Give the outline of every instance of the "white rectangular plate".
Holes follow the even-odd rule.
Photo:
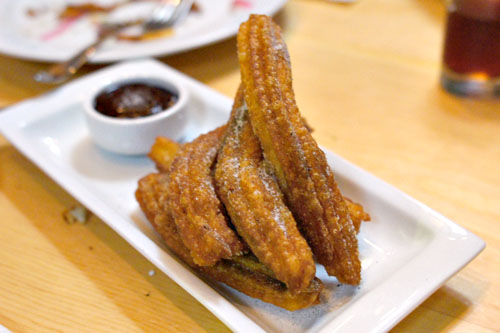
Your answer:
[[[190,125],[186,137],[187,141],[227,121],[232,100],[156,61],[140,60],[112,66],[71,83],[47,95],[21,103],[0,114],[0,130],[16,147],[70,193],[95,213],[155,265],[190,293],[234,331],[256,332],[263,331],[306,332],[357,332],[384,331],[391,328],[480,252],[485,246],[481,239],[434,211],[391,186],[330,152],[325,152],[341,189],[345,195],[363,204],[372,217],[372,221],[363,225],[359,237],[363,281],[359,287],[340,285],[335,278],[328,277],[318,265],[318,276],[326,286],[321,305],[292,313],[248,297],[226,286],[204,280],[178,261],[164,246],[141,212],[134,198],[138,179],[155,169],[147,157],[130,157],[114,155],[96,147],[89,136],[84,120],[81,99],[85,92],[97,83],[128,72],[140,72],[142,76],[153,74],[184,83],[189,89],[192,97],[189,108]]]

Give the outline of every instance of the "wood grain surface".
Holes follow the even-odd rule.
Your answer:
[[[492,100],[480,101],[457,98],[441,90],[438,83],[445,13],[443,1],[433,0],[363,0],[351,5],[340,5],[318,0],[297,0],[289,2],[275,18],[284,30],[292,60],[295,89],[300,110],[315,130],[314,135],[319,143],[395,186],[480,236],[486,241],[487,247],[480,255],[394,328],[394,332],[500,332],[500,102]],[[99,331],[142,332],[223,332],[229,329],[185,291],[160,272],[100,220],[93,216],[86,225],[65,223],[61,214],[77,202],[0,136],[0,323],[14,332],[94,332]],[[235,38],[161,60],[228,96],[233,96],[239,83]],[[47,65],[0,56],[0,108],[54,89],[33,82],[30,76]],[[102,66],[86,66],[81,75],[94,71]]]

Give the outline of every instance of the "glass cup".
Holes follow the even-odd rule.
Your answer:
[[[443,65],[441,77],[441,84],[449,92],[463,96],[496,97],[500,97],[500,0],[450,0],[447,5],[448,11],[443,57]]]

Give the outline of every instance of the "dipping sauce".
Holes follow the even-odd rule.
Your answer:
[[[141,83],[129,83],[103,92],[98,95],[95,101],[95,109],[100,113],[104,115],[116,118],[133,118],[144,117],[156,114],[167,109],[175,104],[179,97],[176,94],[163,88]]]

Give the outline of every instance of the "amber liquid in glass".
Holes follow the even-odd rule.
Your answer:
[[[444,66],[442,80],[443,86],[449,91],[462,95],[500,95],[500,1],[490,0],[489,5],[482,12],[475,6],[475,12],[467,12],[467,8],[454,8],[448,15],[443,60]],[[489,0],[482,0],[483,4]],[[470,2],[474,0],[464,0]]]

